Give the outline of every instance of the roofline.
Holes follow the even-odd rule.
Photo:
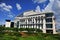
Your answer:
[[[27,16],[38,15],[40,15],[48,13],[54,13],[52,12],[43,12],[39,13],[35,12],[37,13],[37,14],[28,15]],[[19,15],[23,14],[25,13],[23,12],[23,13],[18,14],[16,17]],[[30,11],[28,10],[26,11],[25,12],[29,12]],[[31,11],[36,12],[31,10],[29,10]],[[23,16],[23,17],[25,16],[27,15],[24,15]]]

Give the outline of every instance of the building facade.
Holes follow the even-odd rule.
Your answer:
[[[11,21],[10,20],[6,20],[5,27],[10,27],[11,23]]]
[[[14,23],[14,27],[25,28],[35,28],[40,29],[44,32],[42,33],[51,33],[56,34],[55,19],[54,14],[52,12],[42,13],[37,13],[33,11],[27,11],[29,12],[25,12],[21,15],[17,15],[19,16],[15,17]]]
[[[6,20],[5,25],[5,27],[10,27],[8,28],[12,27],[10,28],[14,27],[14,22],[11,22],[11,20]]]

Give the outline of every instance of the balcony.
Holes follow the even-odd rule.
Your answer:
[[[33,24],[33,22],[28,22],[28,24]]]
[[[46,28],[46,30],[53,30],[53,28]]]
[[[53,15],[53,13],[48,13],[44,15],[47,17],[52,17]]]
[[[26,22],[20,22],[20,24],[26,24]]]
[[[46,22],[46,24],[53,24],[53,22]]]

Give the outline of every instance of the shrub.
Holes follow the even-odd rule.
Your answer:
[[[26,29],[24,28],[20,28],[19,31],[24,31]]]
[[[5,27],[0,27],[0,32],[4,31]]]
[[[36,30],[33,28],[27,28],[27,31],[30,32],[34,32]]]
[[[42,32],[42,30],[40,29],[35,30],[38,32]]]

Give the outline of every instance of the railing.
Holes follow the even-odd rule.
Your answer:
[[[33,22],[28,22],[28,24],[33,24]]]
[[[20,24],[26,24],[26,22],[20,22]]]
[[[20,24],[43,24],[42,20],[41,22],[37,21],[39,22],[20,22]]]
[[[53,28],[45,28],[48,30],[53,30]]]
[[[46,22],[46,24],[53,24],[53,22]]]

